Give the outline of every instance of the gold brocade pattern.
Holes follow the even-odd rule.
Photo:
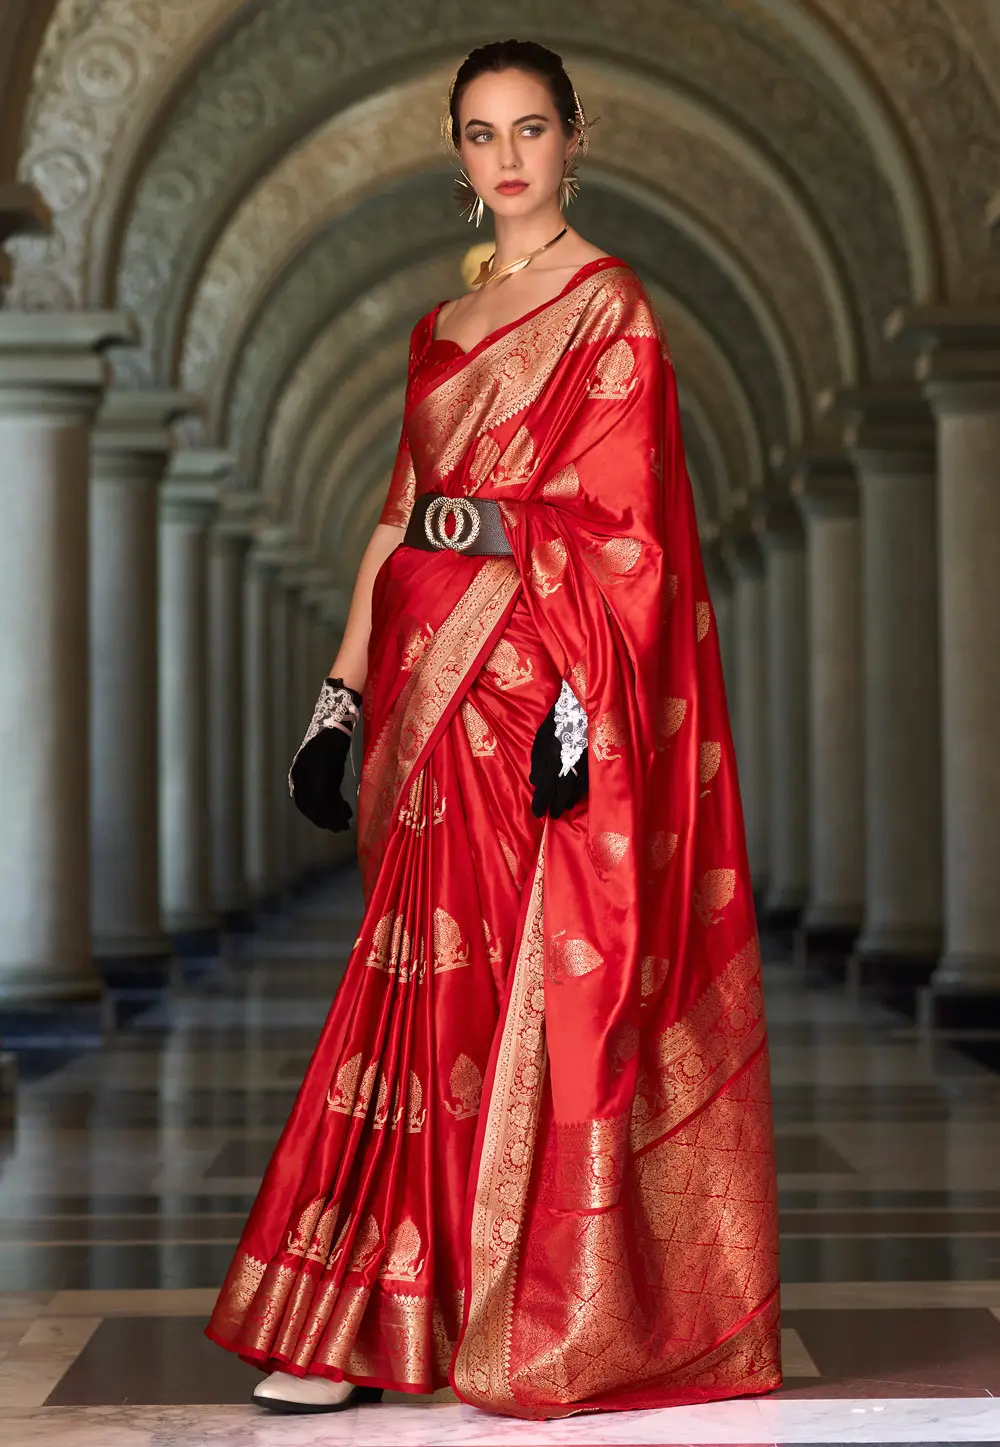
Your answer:
[[[661,831],[654,831],[650,838],[649,849],[649,862],[651,870],[655,873],[665,870],[675,855],[679,840],[679,836],[675,832]]]
[[[721,913],[732,901],[735,896],[737,880],[737,873],[732,867],[707,871],[700,879],[694,891],[692,902],[696,914],[706,926],[717,924],[721,917]]]
[[[495,735],[489,727],[482,715],[467,698],[461,705],[460,713],[473,756],[477,758],[492,758],[496,753],[499,745]]]
[[[604,353],[595,367],[595,376],[588,390],[590,399],[618,401],[628,396],[638,379],[634,375],[636,360],[635,354],[628,341],[622,338]]]
[[[430,625],[425,623],[420,627],[411,628],[404,641],[401,656],[401,668],[408,673],[416,667],[433,635]]]
[[[546,977],[556,982],[566,976],[579,977],[589,974],[604,963],[603,957],[590,941],[582,938],[566,938],[563,930],[550,938],[546,962]]]
[[[707,601],[698,601],[695,606],[696,614],[696,636],[699,643],[705,639],[710,631],[712,615],[711,604]]]
[[[434,972],[438,974],[469,965],[470,959],[468,947],[462,937],[460,928],[455,918],[442,908],[438,907],[433,912],[433,932]]]
[[[475,441],[529,408],[538,399],[568,349],[616,335],[657,335],[656,322],[638,278],[628,268],[615,266],[597,272],[548,305],[536,321],[512,327],[438,385],[413,407],[408,429],[412,447],[427,459],[438,482],[448,477],[470,453]],[[486,456],[475,465],[481,475]]]
[[[657,733],[662,738],[668,738],[677,734],[682,726],[687,713],[688,701],[684,698],[669,697],[661,701],[657,723]]]
[[[646,1153],[626,1160],[623,1198],[629,1192],[629,1205],[569,1216],[551,1228],[537,1250],[559,1253],[560,1291],[558,1298],[538,1300],[516,1319],[509,1357],[518,1363],[511,1385],[523,1413],[543,1404],[588,1402],[633,1380],[647,1391],[690,1401],[691,1388],[717,1398],[728,1390],[766,1391],[780,1384],[777,1302],[777,1241],[770,1123],[759,1111],[769,1093],[766,1052],[759,1050],[750,1065],[684,1127]],[[743,1314],[746,1319],[735,1333],[730,1327]],[[529,1237],[525,1254],[537,1248]]]
[[[428,644],[416,668],[408,676],[396,707],[367,754],[362,772],[362,791],[359,797],[359,853],[364,871],[377,857],[380,844],[397,801],[419,757],[487,641],[499,625],[520,584],[517,566],[508,558],[487,558],[476,574],[472,583]]]
[[[406,1218],[394,1228],[388,1244],[387,1254],[379,1270],[379,1277],[415,1281],[424,1266],[423,1245],[419,1231],[412,1219]]]
[[[560,538],[538,542],[532,549],[530,563],[531,569],[530,576],[532,588],[541,597],[548,597],[562,586],[561,579],[567,563],[567,553],[565,545]]]
[[[362,1068],[362,1053],[359,1051],[342,1063],[338,1070],[335,1084],[327,1096],[327,1107],[334,1112],[347,1115],[353,1114]]]
[[[755,936],[734,957],[683,1018],[661,1033],[641,1056],[631,1123],[631,1144],[633,1151],[641,1150],[688,1118],[759,1049],[765,1038],[764,1002],[760,984],[760,944]],[[649,965],[651,988],[661,965],[653,959]],[[646,965],[643,961],[644,995],[646,991]],[[668,962],[662,961],[664,978]]]
[[[228,1273],[222,1296],[226,1321],[236,1326],[241,1325],[258,1290],[267,1268],[267,1263],[245,1252],[239,1252],[235,1256]]]
[[[533,438],[527,427],[522,425],[492,469],[490,480],[499,488],[505,487],[520,486],[529,481],[537,465]]]
[[[578,496],[582,485],[575,464],[569,463],[545,482],[541,489],[541,496],[548,500],[570,500]]]
[[[647,1007],[651,1002],[650,998],[658,993],[666,979],[669,968],[669,958],[662,956],[650,956],[643,957],[641,964],[641,1007]]]
[[[511,690],[531,682],[534,678],[534,663],[530,657],[523,663],[513,644],[507,638],[501,638],[486,661],[485,670],[492,675],[496,687],[502,690]]]
[[[462,1120],[476,1116],[480,1108],[483,1083],[483,1078],[478,1068],[468,1055],[461,1053],[457,1058],[449,1076],[449,1087],[451,1098],[444,1101],[446,1110],[458,1120]]]
[[[600,584],[611,586],[621,582],[636,566],[642,556],[642,543],[636,538],[625,536],[611,539],[604,543],[589,549],[585,555],[587,564]]]
[[[721,743],[716,741],[705,741],[700,745],[699,756],[699,782],[703,785],[710,783],[717,773],[721,765],[722,755]]]
[[[628,1117],[624,1114],[613,1118],[556,1124],[556,1165],[551,1206],[558,1210],[581,1211],[606,1209],[616,1204],[620,1196],[628,1144]]]
[[[515,1405],[509,1374],[509,1324],[525,1203],[530,1177],[546,1055],[544,1031],[543,951],[543,863],[546,837],[543,833],[532,884],[491,1091],[472,1212],[469,1318],[454,1363],[454,1381],[463,1399],[492,1408]]]
[[[604,874],[609,873],[622,862],[631,842],[628,835],[613,831],[600,831],[591,841],[589,850],[591,857],[599,871]]]
[[[610,710],[598,715],[595,721],[592,747],[595,755],[602,762],[613,761],[622,757],[617,751],[625,745],[627,737],[623,723],[616,710]]]
[[[416,496],[416,476],[410,452],[405,446],[399,452],[388,492],[388,500],[380,518],[381,523],[402,528],[407,526]]]

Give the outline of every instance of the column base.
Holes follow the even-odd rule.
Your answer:
[[[930,1008],[934,1027],[970,1032],[1000,1029],[1000,955],[974,955],[954,952],[942,956],[930,980]]]
[[[169,956],[171,950],[170,941],[164,931],[158,930],[146,934],[124,935],[94,935],[92,948],[95,959],[99,964],[121,960],[132,960],[153,959]]]
[[[64,1004],[90,1003],[100,1001],[104,993],[103,981],[93,969],[82,975],[78,965],[61,975],[48,964],[41,971],[37,962],[17,966],[5,966],[0,977],[0,1010],[9,1008],[30,1010],[56,1008]]]
[[[250,907],[241,907],[227,910],[223,912],[223,927],[226,933],[233,934],[248,934],[253,933],[256,927],[256,914]]]
[[[220,949],[220,927],[216,924],[212,926],[195,929],[179,930],[171,935],[171,943],[174,956],[183,959],[205,959],[219,955]]]
[[[15,1125],[18,1087],[18,1065],[16,1053],[8,1051],[0,1051],[0,1130],[8,1130]]]
[[[103,981],[108,989],[115,992],[157,992],[166,988],[169,983],[169,967],[171,948],[168,940],[164,953],[140,955],[132,957],[124,956],[100,958],[97,962]]]
[[[936,964],[940,954],[942,942],[942,932],[939,927],[920,925],[909,926],[868,924],[864,927],[855,947],[856,952],[861,958],[875,962],[884,959]]]
[[[860,905],[841,905],[820,902],[809,904],[801,921],[809,950],[844,956],[851,952],[861,926],[862,912]]]

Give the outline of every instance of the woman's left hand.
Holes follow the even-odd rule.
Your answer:
[[[533,786],[532,812],[537,817],[559,818],[587,795],[589,784],[587,743],[588,733],[586,712],[564,680],[559,697],[537,732],[532,748],[530,781]]]

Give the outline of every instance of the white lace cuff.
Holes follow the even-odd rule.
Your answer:
[[[293,797],[292,769],[303,749],[323,728],[337,728],[351,737],[360,716],[360,709],[345,686],[338,686],[329,679],[325,679],[307,731],[293,758],[288,775],[289,792]]]
[[[555,733],[560,746],[561,759],[560,778],[570,772],[586,750],[588,742],[587,715],[568,683],[564,680],[555,708]]]

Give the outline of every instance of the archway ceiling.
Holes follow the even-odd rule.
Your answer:
[[[543,35],[528,0],[363,0],[331,6],[328,0],[273,0],[264,8],[241,6],[234,0],[61,0],[42,51],[22,170],[59,208],[59,232],[48,248],[18,249],[20,266],[11,304],[67,305],[110,299],[118,252],[111,218],[134,193],[121,281],[145,296],[175,284],[178,258],[189,260],[188,289],[226,216],[274,159],[335,109],[496,33],[528,33],[584,56],[616,56],[621,63],[669,77],[708,98],[783,159],[795,181],[828,221],[839,251],[892,305],[909,270],[900,222],[908,226],[916,295],[929,295],[937,286],[935,246],[939,232],[951,290],[988,287],[999,266],[981,226],[984,202],[1000,187],[1000,120],[992,92],[959,26],[983,25],[979,0],[916,0],[856,0],[622,0],[612,8],[594,0],[546,9]],[[129,154],[149,162],[140,176],[130,174]],[[923,179],[916,179],[909,155],[918,158]],[[927,225],[930,195],[938,214]]]
[[[283,276],[245,339],[220,435],[239,452],[250,472],[258,468],[270,419],[298,364],[331,321],[401,270],[468,244],[469,231],[447,203],[447,179],[442,175],[426,174],[408,178],[364,201],[324,232]],[[605,189],[594,174],[575,209],[582,231],[605,249],[618,255],[625,251],[649,283],[662,285],[686,307],[729,359],[749,402],[765,451],[793,434],[794,399],[780,353],[781,338],[769,336],[744,295],[692,237],[667,219],[645,211],[628,196]],[[413,294],[410,324],[436,300],[455,291],[453,286],[435,295]],[[406,236],[399,235],[398,216],[407,217]]]
[[[602,144],[596,138],[590,166],[617,183],[691,218],[702,232],[719,237],[719,249],[732,252],[732,270],[745,270],[782,319],[805,405],[824,388],[856,380],[862,340],[855,329],[852,299],[827,248],[825,233],[768,159],[755,155],[738,135],[715,124],[688,103],[623,72],[578,65],[573,70],[607,126]],[[203,395],[221,387],[238,353],[244,327],[285,267],[318,229],[349,211],[354,202],[396,176],[443,165],[435,128],[449,71],[443,68],[341,113],[280,162],[237,210],[202,273],[187,322],[181,377],[184,387]],[[881,348],[882,306],[873,299],[864,320],[868,341]],[[175,332],[181,321],[180,300],[174,298],[169,331]],[[156,371],[174,373],[171,359],[164,357]],[[609,151],[637,159],[611,164]],[[644,147],[644,140],[652,133],[659,139],[656,148]]]
[[[447,46],[448,32],[468,25],[423,0],[407,7],[405,26],[395,25],[384,3],[332,15],[325,0],[276,0],[252,22],[253,45],[242,30],[223,47],[176,108],[139,184],[122,246],[117,298],[139,314],[162,376],[165,357],[176,345],[179,313],[231,214],[282,154],[331,114],[350,105],[353,96],[377,96],[404,74],[416,75]],[[658,8],[624,0],[625,15],[597,4],[572,7],[570,64],[577,75],[585,55],[616,57],[637,87],[669,33],[671,46],[654,73],[657,81],[702,99],[702,111],[714,111],[730,133],[743,131],[745,151],[786,170],[788,191],[801,193],[803,211],[812,211],[857,298],[870,349],[881,346],[881,323],[888,311],[911,295],[908,259],[892,198],[860,132],[811,63],[800,55],[800,69],[740,26],[719,24],[720,15],[678,0]],[[353,154],[361,139],[337,152],[339,173],[376,174],[379,168],[401,169],[391,152],[407,138],[433,142],[448,77],[461,51],[448,52],[421,123],[374,137],[367,157]],[[593,140],[616,162],[642,172],[650,153],[648,126],[620,127],[618,117],[606,115]],[[733,233],[744,241],[768,214],[757,206]],[[735,210],[745,186],[728,184],[741,168],[733,163],[717,195],[732,191]],[[314,65],[317,25],[326,38],[326,66]],[[600,111],[591,76],[581,87],[592,113]],[[505,28],[517,21],[506,2],[501,9]],[[697,152],[687,170],[693,178],[701,168]],[[685,152],[693,150],[698,121],[686,118],[694,133]],[[428,12],[414,44],[420,9]],[[491,19],[476,8],[477,27]]]

